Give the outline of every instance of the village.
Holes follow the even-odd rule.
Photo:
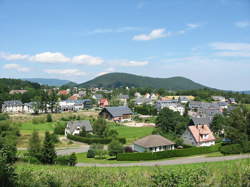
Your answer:
[[[127,143],[123,151],[136,152],[155,152],[178,149],[182,149],[185,147],[193,147],[214,146],[218,139],[222,140],[223,128],[220,133],[220,138],[217,131],[213,132],[210,127],[215,116],[219,116],[234,109],[237,103],[234,98],[226,98],[222,96],[211,96],[211,102],[196,101],[194,96],[160,95],[157,93],[145,93],[144,95],[139,92],[135,92],[132,96],[127,94],[120,93],[112,94],[112,90],[105,90],[101,88],[95,88],[90,90],[82,89],[74,88],[63,90],[57,90],[57,95],[65,97],[65,100],[60,100],[60,96],[55,104],[56,108],[52,116],[59,114],[71,114],[80,117],[77,119],[68,120],[63,129],[65,137],[60,139],[67,139],[77,140],[71,137],[78,136],[89,137],[97,135],[93,128],[94,121],[100,118],[105,119],[108,123],[120,127],[122,126],[139,129],[136,131],[144,131],[145,128],[151,128],[145,137],[140,134]],[[156,123],[157,116],[166,108],[174,112],[175,116],[185,116],[186,120],[181,134],[173,134],[171,140],[167,138],[167,134],[159,131],[155,133],[155,129],[159,129],[159,124]],[[35,118],[40,115],[44,115],[45,111],[39,108],[36,114],[36,102],[23,103],[19,100],[10,100],[4,102],[2,106],[2,112],[7,113],[11,116],[18,116],[29,115]],[[27,90],[11,90],[9,94],[23,94]],[[39,122],[34,129],[39,129],[43,124]],[[87,119],[85,115],[91,113],[91,119]],[[91,145],[83,151],[91,150]],[[47,115],[51,113],[48,105]],[[98,135],[103,138],[103,133]],[[122,153],[123,149],[118,152]],[[174,140],[178,140],[177,144]],[[129,87],[124,90],[129,90]],[[124,134],[120,134],[119,137]],[[125,135],[123,138],[127,138]]]

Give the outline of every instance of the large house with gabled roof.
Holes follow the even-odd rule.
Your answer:
[[[103,117],[103,118],[115,121],[130,121],[133,113],[129,107],[125,106],[115,106],[113,107],[107,107],[103,108],[101,112],[100,111],[99,116]]]

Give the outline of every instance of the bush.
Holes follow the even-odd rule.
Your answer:
[[[45,123],[46,121],[44,117],[34,117],[32,120],[33,125],[34,124]]]
[[[220,151],[221,153],[225,155],[230,154],[234,154],[245,153],[250,152],[250,141],[243,144],[244,145],[236,144],[232,144],[221,146]]]
[[[3,120],[8,120],[9,119],[9,115],[6,113],[0,113],[0,121]]]
[[[87,153],[87,158],[95,158],[95,151],[93,149],[89,149]]]
[[[128,146],[126,146],[125,148],[124,146],[124,151],[125,153],[129,153],[133,152],[133,151],[132,147]]]
[[[72,140],[75,141],[81,142],[89,144],[97,143],[104,144],[109,144],[112,140],[112,138],[98,138],[94,137],[96,138],[90,137],[84,137],[73,135],[68,134],[67,137],[67,138]],[[119,142],[123,144],[127,143],[126,142],[126,139],[124,138],[118,138]]]
[[[150,160],[155,160],[167,158],[176,157],[193,156],[191,155],[205,154],[213,152],[217,152],[219,150],[220,144],[216,144],[218,145],[207,147],[196,147],[184,149],[171,150],[159,152],[151,153],[153,152],[133,153],[126,153],[118,154],[117,156],[117,160],[122,161],[131,161]]]
[[[76,163],[77,159],[75,153],[73,153],[70,155],[57,156],[56,161],[55,159],[55,163],[61,165],[74,166]]]
[[[21,161],[26,162],[32,164],[41,164],[41,163],[36,157],[30,156],[24,156],[26,157],[22,157],[21,160]]]
[[[53,121],[52,116],[51,114],[47,114],[46,119],[47,122],[52,122]]]
[[[57,122],[57,123],[54,130],[54,134],[63,135],[65,134],[66,123],[64,122]]]

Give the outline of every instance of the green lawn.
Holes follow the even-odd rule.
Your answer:
[[[33,130],[42,131],[42,132],[49,131],[53,131],[56,124],[55,122],[47,123],[42,123],[34,124],[30,122],[26,123],[22,123],[19,127],[21,132],[28,133],[32,133]]]
[[[118,131],[120,137],[125,137],[127,141],[127,144],[132,144],[135,140],[151,134],[154,129],[154,127],[131,127],[120,125],[110,125],[111,129],[116,129],[114,130]]]

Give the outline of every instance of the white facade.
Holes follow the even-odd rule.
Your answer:
[[[184,114],[185,110],[185,108],[181,105],[180,104],[169,101],[158,101],[156,104],[157,111],[158,110],[160,110],[164,108],[169,108],[169,109],[174,111],[177,112],[178,112],[182,115]]]
[[[215,145],[215,141],[214,140],[212,141],[200,142],[196,142],[193,136],[189,130],[187,128],[181,137],[183,139],[183,143],[186,144],[199,147],[200,146],[210,146]],[[202,138],[205,139],[204,135]]]
[[[23,112],[23,106],[21,105],[19,106],[7,106],[3,108],[3,112],[10,113],[19,113]]]
[[[147,148],[140,146],[136,144],[133,144],[133,150],[137,152],[157,152],[169,150],[174,150],[174,145],[169,145],[163,146],[153,147]]]

